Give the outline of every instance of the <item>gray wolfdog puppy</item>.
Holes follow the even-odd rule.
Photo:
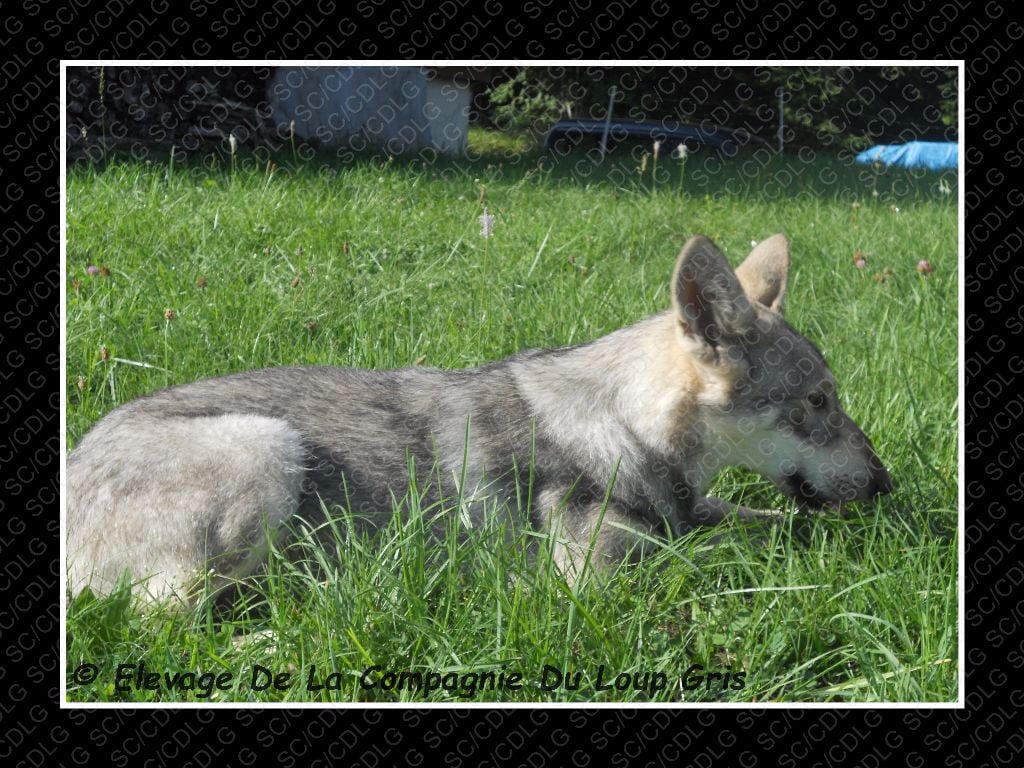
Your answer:
[[[569,348],[527,352],[476,369],[453,371],[418,368],[376,371],[323,367],[281,367],[215,378],[156,392],[115,409],[87,434],[69,457],[67,472],[67,563],[70,589],[108,590],[124,573],[146,582],[150,598],[187,594],[210,571],[226,581],[252,573],[266,555],[267,535],[291,519],[340,505],[378,525],[393,511],[392,495],[402,498],[412,465],[420,489],[431,488],[431,477],[454,478],[471,514],[514,507],[528,481],[531,525],[556,537],[555,556],[569,575],[588,558],[616,560],[653,535],[677,533],[693,525],[760,513],[703,496],[717,470],[735,464],[762,473],[802,505],[821,507],[890,492],[891,480],[864,433],[840,408],[834,379],[817,347],[786,324],[780,311],[789,269],[789,240],[777,234],[759,244],[735,272],[711,240],[695,236],[683,247],[671,281],[672,308],[592,342]]]

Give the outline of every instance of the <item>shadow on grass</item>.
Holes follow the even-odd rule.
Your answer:
[[[641,195],[664,194],[717,199],[769,201],[803,198],[886,204],[925,202],[956,203],[957,172],[855,165],[851,151],[833,152],[805,147],[780,153],[770,149],[747,147],[730,156],[709,149],[693,152],[683,160],[664,153],[655,161],[652,146],[625,141],[611,148],[603,160],[596,143],[581,144],[566,150],[550,150],[527,138],[473,131],[465,157],[454,158],[427,151],[393,156],[382,150],[330,150],[303,145],[297,151],[241,150],[235,156],[226,148],[186,156],[179,152],[172,161],[170,148],[156,146],[111,152],[99,160],[81,159],[70,167],[74,173],[89,168],[97,171],[118,164],[142,163],[168,166],[173,172],[199,174],[204,180],[225,181],[235,173],[328,178],[350,169],[388,170],[399,175],[424,174],[455,182],[470,180],[479,185],[526,182],[584,186],[620,194]]]

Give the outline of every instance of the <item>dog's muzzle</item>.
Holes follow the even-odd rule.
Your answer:
[[[816,489],[802,474],[798,472],[786,478],[781,489],[802,507],[812,509],[822,509],[830,504],[831,500],[819,494]]]
[[[785,478],[781,487],[784,493],[794,499],[800,507],[815,510],[859,500],[867,500],[879,495],[890,494],[893,490],[893,483],[888,472],[878,459],[874,458],[870,463],[870,471],[863,492],[844,494],[838,499],[824,494],[799,471]]]
[[[872,471],[871,478],[873,483],[872,496],[888,494],[892,493],[893,489],[893,484],[887,469],[876,456],[868,461]]]

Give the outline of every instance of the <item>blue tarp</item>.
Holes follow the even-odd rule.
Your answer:
[[[958,166],[957,150],[959,145],[955,142],[934,142],[913,141],[902,144],[894,145],[877,145],[863,151],[856,156],[856,163],[868,165],[877,160],[885,165],[909,168],[925,168],[933,170],[955,170]]]

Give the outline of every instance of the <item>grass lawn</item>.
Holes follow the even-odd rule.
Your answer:
[[[415,498],[398,499],[396,521],[374,538],[339,523],[343,560],[311,546],[299,557],[273,556],[265,579],[224,611],[203,603],[189,611],[133,608],[128,594],[69,598],[67,621],[69,701],[661,701],[756,702],[949,701],[957,699],[957,237],[956,176],[867,170],[827,157],[660,160],[656,166],[624,150],[596,169],[582,152],[559,159],[535,154],[512,156],[477,134],[472,160],[457,162],[358,157],[348,162],[280,157],[276,166],[242,155],[215,163],[113,160],[103,167],[74,166],[67,176],[67,431],[69,450],[98,419],[119,404],[161,387],[264,366],[311,363],[373,368],[425,365],[449,368],[479,365],[531,347],[576,345],[669,306],[668,282],[678,250],[692,233],[710,235],[736,265],[756,241],[783,230],[793,242],[786,319],[820,346],[836,375],[845,409],[864,428],[891,472],[898,490],[848,517],[804,519],[767,481],[736,469],[719,474],[711,493],[736,502],[795,512],[766,539],[738,523],[690,534],[641,563],[569,587],[548,562],[498,547],[486,529],[427,548]],[[430,690],[395,690],[401,672],[438,673]],[[482,200],[496,220],[492,238],[480,237]],[[140,684],[139,669],[179,676]],[[84,663],[97,665],[93,681],[73,675]],[[921,258],[935,271],[918,274]]]

